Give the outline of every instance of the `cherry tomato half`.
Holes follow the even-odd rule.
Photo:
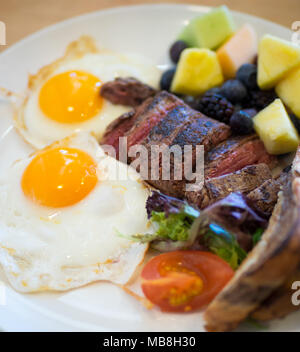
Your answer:
[[[212,253],[200,251],[176,251],[165,253],[152,258],[144,267],[142,273],[142,289],[146,297],[153,303],[159,306],[162,311],[173,312],[187,312],[197,310],[209,304],[212,300],[222,289],[233,276],[234,272],[230,266],[223,260]]]

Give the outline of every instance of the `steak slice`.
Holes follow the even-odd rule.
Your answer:
[[[131,129],[140,115],[144,110],[151,102],[153,98],[149,98],[143,102],[140,106],[122,115],[118,118],[113,121],[108,125],[104,134],[100,142],[102,146],[103,145],[110,145],[114,147],[116,151],[116,155],[118,160],[119,144],[119,138],[125,136],[127,132]]]
[[[157,125],[153,127],[148,136],[142,144],[148,149],[148,158],[153,162],[149,162],[149,170],[148,175],[151,175],[151,171],[155,167],[154,164],[158,165],[158,179],[148,178],[148,182],[165,193],[172,196],[180,198],[184,197],[186,184],[189,180],[186,179],[184,173],[184,162],[190,165],[191,173],[196,163],[196,145],[204,145],[204,150],[208,150],[230,136],[230,130],[229,126],[207,117],[201,113],[194,110],[185,105],[179,105],[167,113],[167,114]],[[170,154],[170,177],[166,179],[163,173],[164,160],[162,154],[153,156],[153,146],[161,146],[165,151],[167,147],[176,148],[180,153],[180,160],[174,158],[174,154]],[[192,152],[189,159],[183,159],[184,145],[192,145]],[[152,161],[149,157],[152,154]],[[179,163],[181,167],[178,168]]]
[[[298,150],[289,179],[279,194],[279,199],[274,210],[267,229],[258,243],[250,253],[238,270],[233,278],[209,305],[204,315],[207,330],[212,331],[227,331],[232,330],[253,311],[275,291],[282,286],[289,276],[299,267],[300,259],[299,253],[300,249],[300,161],[300,148]]]
[[[157,125],[167,114],[171,110],[180,105],[185,105],[183,101],[174,95],[164,91],[155,94],[154,98],[150,98],[143,104],[142,108],[138,108],[137,116],[133,125],[132,128],[127,131],[125,135],[128,137],[127,142],[128,148],[136,144],[141,144],[144,140],[149,134],[153,127]]]
[[[214,178],[209,179],[205,182],[205,186],[209,194],[210,202],[214,202],[220,199],[224,198],[228,195],[233,192],[240,192],[246,194],[253,190],[264,182],[272,177],[271,172],[269,168],[266,164],[259,164],[247,166],[240,170],[233,173],[224,175]]]
[[[109,145],[114,147],[116,151],[116,155],[118,156],[119,146],[119,138],[124,136],[125,134],[133,125],[137,116],[135,110],[126,113],[122,115],[111,123],[108,126],[100,142],[103,145]]]
[[[100,93],[103,97],[109,101],[114,104],[119,104],[134,107],[138,106],[146,99],[155,95],[157,91],[148,85],[143,83],[135,78],[130,77],[126,78],[116,78],[115,80],[107,82],[102,85]]]
[[[272,177],[269,167],[265,164],[249,165],[236,172],[205,180],[205,186],[198,192],[186,192],[185,196],[189,203],[196,205],[198,208],[202,209],[215,202],[226,197],[228,195],[233,192],[240,192],[246,194],[250,192]]]
[[[253,134],[245,137],[232,137],[221,143],[206,154],[205,161],[205,177],[206,179],[223,175],[239,170],[248,165],[263,163],[267,164],[271,167],[275,166],[277,158],[267,153],[263,143],[258,137],[259,136]]]
[[[272,178],[266,181],[247,195],[247,197],[253,201],[259,209],[267,215],[270,216],[276,204],[278,198],[278,194],[282,186],[287,182],[288,178],[288,173],[284,171],[276,178]]]

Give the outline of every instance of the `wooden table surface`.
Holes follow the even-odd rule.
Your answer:
[[[196,0],[180,1],[164,0],[162,1],[156,0],[67,0],[0,0],[0,20],[6,24],[6,48],[26,36],[40,29],[49,25],[77,15],[102,9],[112,7],[128,5],[148,3],[182,3],[213,6],[225,4],[232,9],[255,15],[281,24],[290,28],[293,21],[300,20],[300,0]]]

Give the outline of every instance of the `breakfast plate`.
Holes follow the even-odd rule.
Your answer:
[[[35,73],[38,69],[61,56],[69,43],[83,35],[90,35],[96,39],[99,47],[125,53],[138,53],[146,57],[162,70],[171,65],[167,54],[168,48],[182,26],[194,16],[208,11],[210,7],[182,5],[166,5],[162,4],[121,7],[84,15],[53,25],[26,38],[4,51],[0,56],[0,86],[15,92],[22,92],[26,87],[29,73]],[[188,331],[193,332],[204,331],[201,313],[179,314],[162,313],[156,309],[148,310],[130,295],[117,286],[106,282],[94,283],[72,291],[56,293],[21,294],[11,289],[1,271],[3,298],[0,302],[0,328],[6,331]],[[12,126],[12,110],[5,100],[0,101],[0,141],[1,147],[0,172],[4,173],[12,162],[29,154],[33,149],[23,141]],[[254,26],[259,36],[269,33],[290,41],[291,31],[284,27],[249,15],[233,12],[236,23],[240,25],[246,22]],[[300,314],[294,314],[283,320],[273,322],[269,327],[268,331],[299,331]],[[239,329],[246,330],[255,329],[245,324]]]

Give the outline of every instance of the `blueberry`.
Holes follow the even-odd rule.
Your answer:
[[[243,109],[243,112],[247,114],[252,118],[259,112],[254,108],[250,108],[248,109]]]
[[[244,101],[247,96],[247,90],[243,83],[242,83],[238,80],[229,80],[225,82],[221,88],[221,94],[224,96],[233,103],[239,103],[243,101]]]
[[[170,48],[169,52],[171,60],[172,60],[176,65],[179,60],[181,54],[183,50],[187,48],[188,46],[184,41],[180,40],[179,40],[175,42],[174,43]]]
[[[166,90],[169,91],[170,89],[173,78],[176,71],[176,67],[175,67],[166,71],[162,74],[160,82],[160,86],[162,90]]]
[[[292,122],[294,126],[298,132],[299,134],[300,132],[300,119],[295,116],[294,114],[291,114],[289,115]]]
[[[236,112],[231,116],[230,121],[230,126],[232,130],[235,134],[242,135],[244,135],[249,134],[253,132],[253,121],[249,114],[243,110],[239,110],[241,111]]]
[[[253,64],[245,64],[241,66],[237,72],[236,77],[239,80],[249,89],[251,90],[256,89],[258,88],[257,83],[257,66]]]

